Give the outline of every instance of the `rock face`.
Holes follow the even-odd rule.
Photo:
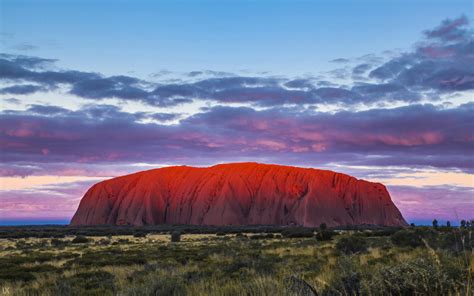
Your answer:
[[[325,223],[330,226],[368,224],[390,226],[405,226],[406,222],[392,201],[384,185],[356,179],[350,176],[330,171],[285,166],[250,163],[232,163],[203,168],[183,166],[169,167],[140,172],[100,182],[91,187],[81,201],[78,209],[71,221],[71,225],[97,225],[102,224],[125,225],[183,224],[206,225],[246,225],[253,224],[300,225],[312,227]]]

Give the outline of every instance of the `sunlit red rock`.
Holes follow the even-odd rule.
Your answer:
[[[96,184],[90,188],[81,201],[79,207],[72,220],[70,225],[97,225],[101,224],[128,225],[181,224],[210,225],[237,225],[264,224],[318,226],[323,222],[330,226],[367,224],[391,226],[404,226],[406,222],[392,201],[384,185],[357,179],[347,175],[324,170],[252,163],[232,163],[203,168],[183,166],[169,167],[145,171],[108,180]]]

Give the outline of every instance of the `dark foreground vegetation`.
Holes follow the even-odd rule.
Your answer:
[[[474,238],[472,228],[439,227],[435,229],[430,227],[390,228],[363,227],[341,230],[327,229],[324,224],[317,228],[262,226],[234,227],[205,227],[166,225],[142,228],[102,226],[98,227],[76,228],[57,226],[0,227],[0,293],[7,295],[293,295],[472,295],[474,260],[472,253]]]
[[[97,236],[122,235],[132,235],[137,236],[149,234],[168,234],[174,231],[177,231],[183,234],[226,234],[249,233],[280,233],[284,231],[309,231],[313,233],[321,227],[313,228],[290,226],[266,225],[230,226],[208,226],[186,225],[159,225],[138,227],[128,226],[113,226],[109,225],[89,226],[75,226],[77,227],[62,225],[30,225],[28,226],[0,226],[0,238],[62,238],[73,235]],[[332,230],[369,230],[392,231],[400,228],[389,228],[370,225],[364,225],[362,226],[351,226],[336,228]],[[323,229],[327,230],[326,224],[322,224]]]

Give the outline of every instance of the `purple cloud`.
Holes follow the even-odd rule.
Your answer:
[[[0,94],[9,94],[24,95],[46,90],[47,89],[41,86],[37,85],[26,84],[28,85],[16,85],[8,87],[0,88]]]
[[[4,220],[9,220],[43,218],[70,218],[74,213],[79,203],[80,199],[88,188],[93,185],[96,181],[79,181],[59,184],[55,185],[46,185],[29,189],[15,190],[4,190],[0,191],[0,217]]]
[[[468,33],[465,28],[469,23],[468,18],[464,15],[454,20],[448,19],[444,20],[438,27],[432,30],[428,30],[424,32],[427,38],[434,39],[439,39],[445,41],[450,41],[457,40],[465,38]]]
[[[454,20],[446,20],[437,28],[425,32],[427,39],[417,45],[415,52],[406,53],[390,60],[370,72],[369,76],[389,83],[401,85],[408,89],[421,90],[435,90],[443,92],[452,91],[462,91],[474,89],[474,72],[473,67],[468,66],[474,64],[474,44],[473,31],[468,28],[468,19],[464,16]]]
[[[428,166],[444,168],[454,168],[470,171],[474,168],[474,164],[470,156],[474,148],[472,133],[474,104],[470,103],[456,108],[445,109],[427,105],[415,105],[392,109],[375,109],[361,112],[317,113],[309,111],[300,112],[289,109],[272,109],[257,111],[250,108],[215,107],[182,120],[176,125],[145,124],[137,122],[155,114],[139,113],[126,113],[114,106],[88,106],[78,111],[66,111],[62,108],[45,105],[43,109],[33,106],[26,112],[8,111],[0,116],[0,140],[2,144],[2,160],[5,167],[26,163],[47,166],[52,163],[70,162],[76,165],[91,163],[127,163],[140,162],[185,163],[191,159],[197,162],[240,159],[264,159],[268,161],[321,165],[333,162],[345,164]]]
[[[458,187],[453,186],[449,187],[429,186],[420,188],[408,186],[389,186],[388,188],[395,203],[408,221],[418,221],[429,222],[436,218],[439,220],[454,220],[458,222],[463,219],[468,220],[472,218],[474,211],[474,204],[472,199],[474,192],[472,188]]]

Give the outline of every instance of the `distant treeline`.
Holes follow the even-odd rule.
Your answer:
[[[26,238],[30,237],[43,238],[61,238],[67,236],[81,235],[90,236],[138,235],[155,234],[169,234],[172,232],[177,231],[183,234],[220,234],[257,233],[275,233],[304,232],[306,233],[320,230],[320,227],[285,226],[273,225],[217,226],[191,225],[158,225],[138,227],[128,226],[99,225],[97,226],[78,226],[48,225],[33,225],[29,226],[0,226],[0,238]],[[388,232],[388,235],[402,228],[398,227],[384,227],[372,225],[359,225],[357,226],[348,226],[331,228],[331,230],[355,230],[359,231],[366,230],[372,230],[380,232]],[[324,224],[321,225],[325,228]]]

